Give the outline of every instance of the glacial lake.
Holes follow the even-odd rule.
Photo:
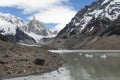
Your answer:
[[[59,69],[55,71],[48,73],[46,73],[42,75],[34,75],[23,77],[22,77],[7,79],[4,80],[120,80],[120,53],[118,52],[106,52],[102,51],[104,52],[89,52],[91,53],[87,52],[72,52],[68,53],[70,52],[64,53],[66,52],[58,53],[62,56],[64,63],[63,67],[62,67]]]

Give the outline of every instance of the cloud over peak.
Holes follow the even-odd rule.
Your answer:
[[[57,24],[57,26],[53,29],[61,30],[71,19],[75,14],[76,12],[72,7],[71,5],[70,7],[69,3],[72,4],[68,1],[70,0],[0,0],[0,7],[15,7],[19,9],[23,9],[24,12],[22,13],[27,14],[35,12],[36,13],[32,15],[35,16],[36,16],[37,19],[45,23],[50,23]],[[29,18],[33,17],[31,16],[27,17]],[[69,5],[65,5],[66,4],[67,4]]]

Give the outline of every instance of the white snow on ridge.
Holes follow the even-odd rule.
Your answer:
[[[15,35],[16,34],[16,30],[18,27],[21,31],[25,32],[25,29],[27,24],[25,23],[24,22],[21,18],[16,17],[10,14],[6,14],[5,12],[5,14],[0,12],[0,30],[4,31],[0,34],[6,35],[10,34],[8,35]]]
[[[81,23],[76,23],[75,26],[79,26],[80,24]]]
[[[96,19],[103,11],[104,10],[94,10],[94,11],[87,14],[93,15]]]
[[[120,12],[115,10],[116,9],[120,9],[120,0],[115,0],[111,1],[109,5],[108,4],[104,10],[105,12],[105,17],[106,17],[113,21],[118,18],[118,17],[120,14]],[[108,13],[110,13],[112,12],[115,13],[111,15]],[[106,1],[107,1],[108,0],[106,0]],[[116,7],[116,5],[117,5],[117,6]],[[112,7],[111,8],[111,6],[112,6]]]
[[[6,13],[8,14],[4,13],[6,14],[3,13],[0,13],[0,19],[2,20],[6,20],[4,21],[9,22],[17,26],[17,27],[21,27],[26,26],[26,25],[21,18],[13,16],[13,15]]]
[[[76,22],[75,18],[73,21],[73,25],[78,26],[78,25],[82,26],[80,30],[80,32],[83,30],[92,19],[94,17],[95,18],[99,18],[97,17],[102,16],[108,18],[112,21],[113,21],[118,18],[118,17],[120,14],[120,12],[117,10],[120,9],[120,0],[114,0],[109,3],[111,4],[109,4],[104,8],[106,9],[96,9],[91,12],[84,14],[84,17],[78,22]],[[102,4],[101,6],[104,4],[108,3],[110,0],[105,0]],[[113,13],[115,14],[112,14]]]
[[[41,38],[42,40],[44,36],[41,36],[36,34],[32,32],[28,33],[29,32],[25,32],[25,33],[34,39],[35,39],[35,40],[37,43],[40,42]]]
[[[34,40],[38,43],[44,38],[52,38],[56,36],[57,35],[50,35],[46,36],[38,35],[32,32],[28,33],[29,32],[25,32],[25,33],[34,39],[36,39]]]
[[[84,18],[80,21],[84,21],[85,23],[80,26],[82,26],[81,31],[82,31],[92,18],[93,17],[88,16],[84,16]]]
[[[3,20],[0,20],[0,30],[4,31],[0,34],[6,35],[10,34],[15,35],[16,33],[16,26],[10,23]]]
[[[89,32],[93,30],[94,28],[95,27],[91,27],[91,30],[90,28]]]
[[[106,0],[100,5],[103,5],[107,3],[107,2],[111,0]]]

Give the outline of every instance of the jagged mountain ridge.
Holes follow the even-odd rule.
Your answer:
[[[118,46],[120,43],[119,38],[117,37],[114,39],[113,39],[115,34],[116,35],[119,36],[120,34],[120,0],[97,0],[90,5],[86,6],[79,11],[78,12],[75,16],[75,17],[72,18],[71,22],[66,25],[64,29],[60,31],[60,32],[57,36],[54,42],[56,41],[55,45],[53,45],[57,48],[58,47],[62,47],[70,49],[74,49],[81,48],[81,50],[84,46],[84,49],[95,49],[99,44],[100,46],[100,47],[96,49],[108,49],[108,45],[110,44],[106,44],[106,46],[104,46],[102,45],[106,42],[108,43],[112,43],[106,40],[108,39],[107,37],[111,36],[110,39],[110,40],[114,40],[113,42],[114,43],[114,49],[118,49],[120,47]],[[111,45],[110,45],[109,49],[113,49],[113,44]],[[55,46],[58,42],[59,44],[59,46]],[[100,37],[104,37],[102,36],[107,36],[101,39]],[[96,44],[95,46],[91,46],[89,45],[94,45],[92,44]],[[118,42],[116,44],[114,41]]]
[[[101,35],[104,31],[106,29],[113,25],[115,20],[118,18],[119,18],[120,14],[120,0],[98,0],[94,2],[91,5],[87,6],[79,11],[78,12],[75,16],[71,21],[70,23],[66,25],[66,27],[57,35],[60,36],[68,36],[76,34],[80,33],[79,34],[89,33],[88,34],[90,33],[92,35],[96,33],[97,35]]]
[[[15,35],[16,33],[16,29],[18,28],[22,30],[22,29],[25,30],[24,27],[25,29],[27,25],[26,25],[22,19],[16,17],[9,14],[6,14],[0,13],[0,26],[1,34],[5,35],[10,34]]]
[[[44,27],[44,24],[38,20],[34,17],[33,20],[30,21],[27,25],[27,30],[26,31],[29,36],[33,37],[36,41],[37,42],[43,42],[44,40],[44,39],[48,38],[52,38],[57,34],[54,34],[54,32]]]
[[[21,18],[18,18],[10,14],[8,14],[0,13],[0,33],[8,38],[12,41],[17,42],[23,42],[31,44],[33,44],[40,41],[41,39],[45,37],[54,34],[49,30],[45,29],[45,27],[44,27],[42,22],[39,22],[39,21],[35,19],[31,20],[28,24],[24,22]]]
[[[40,22],[34,18],[34,19],[29,22],[28,25],[28,32],[32,32],[37,34],[40,35],[46,36],[50,34],[49,33],[44,26],[42,22]]]

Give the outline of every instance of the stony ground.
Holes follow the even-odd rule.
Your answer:
[[[5,78],[13,77],[22,76],[33,74],[38,74],[54,70],[55,69],[56,69],[62,65],[62,61],[61,63],[60,59],[59,55],[51,53],[50,53],[46,50],[42,48],[36,47],[31,47],[23,46],[13,43],[8,42],[0,41],[0,79]],[[39,60],[43,60],[44,62],[41,61],[41,63]],[[38,59],[38,61],[36,63],[35,61]]]

